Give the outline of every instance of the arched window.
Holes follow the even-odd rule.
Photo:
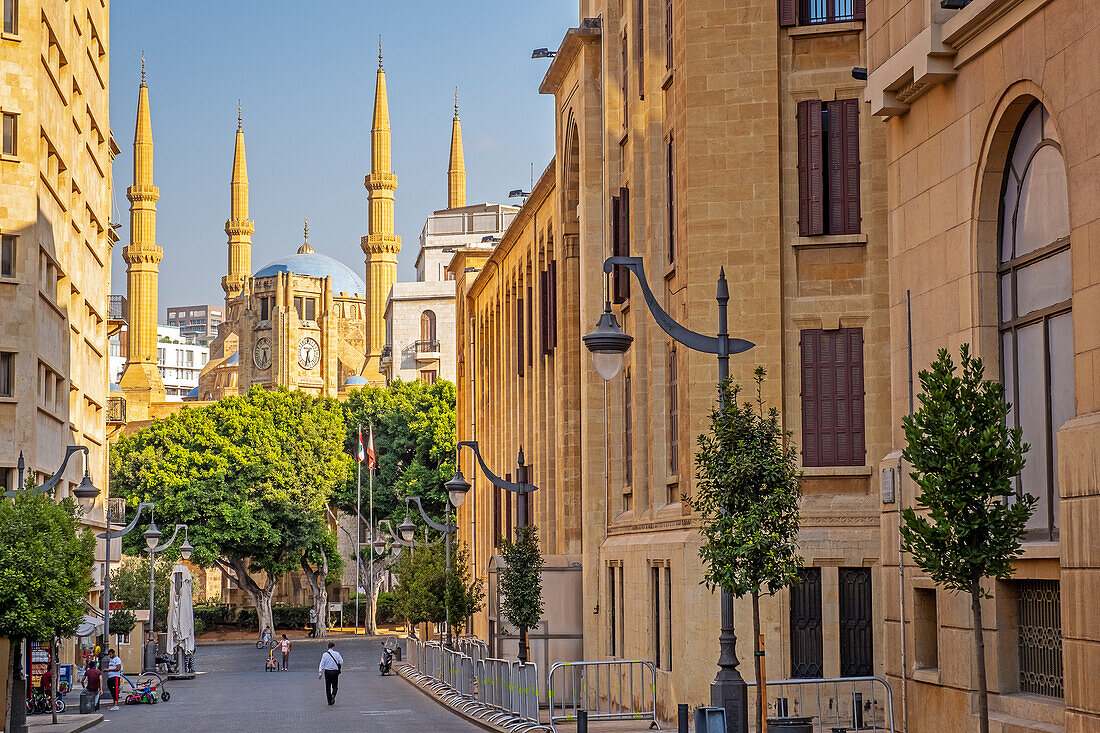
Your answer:
[[[432,342],[436,340],[436,317],[433,311],[427,310],[422,313],[421,318],[421,341],[428,342]]]
[[[1023,430],[1024,441],[1030,444],[1026,465],[1018,481],[1018,491],[1038,496],[1039,502],[1026,530],[1030,541],[1046,541],[1058,538],[1057,430],[1075,413],[1071,298],[1072,293],[1067,182],[1062,152],[1047,111],[1038,101],[1031,104],[1018,125],[1005,167],[999,222],[999,299],[1002,369],[1007,398],[1013,405],[1008,421]]]

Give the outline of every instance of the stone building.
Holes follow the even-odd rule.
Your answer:
[[[217,334],[217,327],[224,319],[224,307],[215,305],[194,305],[190,306],[169,306],[166,310],[167,314],[166,325],[178,327],[183,338],[204,344],[208,344]]]
[[[1100,596],[1100,448],[1100,268],[1097,115],[1100,110],[1100,70],[1093,56],[1100,40],[1100,5],[1082,0],[974,0],[953,11],[931,2],[868,2],[869,113],[885,118],[889,221],[892,452],[879,463],[884,483],[900,488],[882,508],[886,672],[907,713],[910,732],[976,729],[976,676],[969,597],[940,590],[906,556],[899,576],[897,510],[914,504],[914,487],[899,456],[904,443],[900,419],[912,409],[907,374],[927,367],[939,348],[969,343],[987,363],[987,375],[1002,379],[1013,407],[1009,419],[1031,446],[1017,487],[1039,498],[1012,581],[985,584],[992,597],[983,606],[992,731],[1100,731],[1100,639],[1094,603]]]
[[[708,703],[718,655],[720,599],[702,587],[697,522],[686,499],[693,494],[695,437],[705,430],[715,398],[716,360],[672,343],[651,317],[635,280],[603,277],[602,261],[612,253],[642,257],[657,304],[694,331],[716,333],[715,285],[722,267],[729,282],[731,332],[757,345],[731,361],[733,379],[747,385],[757,364],[768,368],[764,398],[777,407],[799,446],[804,477],[800,550],[807,568],[799,585],[762,603],[770,676],[814,677],[880,673],[882,642],[878,464],[890,448],[884,132],[860,104],[865,84],[850,73],[865,57],[863,6],[813,5],[813,13],[774,0],[622,3],[583,0],[579,27],[568,30],[539,90],[555,97],[555,158],[483,270],[466,274],[485,254],[457,257],[451,266],[459,280],[459,437],[481,439],[490,465],[504,475],[523,447],[535,485],[533,517],[546,553],[582,565],[581,609],[559,609],[582,627],[584,659],[645,658],[656,662],[660,714],[671,718],[677,703]],[[511,508],[480,479],[458,514],[480,578],[487,578],[496,534],[510,531]],[[607,384],[598,376],[579,338],[594,327],[608,298],[625,330],[635,338],[622,372]],[[735,605],[742,675],[751,679],[751,609],[747,599]],[[465,475],[479,474],[463,454]],[[493,609],[486,618],[474,621],[486,633]]]
[[[111,250],[117,238],[111,227],[111,162],[118,151],[109,129],[109,2],[97,0],[13,0],[5,2],[0,47],[2,142],[0,152],[0,374],[0,484],[6,490],[15,487],[20,454],[30,475],[40,482],[60,468],[68,444],[88,447],[87,470],[102,495],[84,514],[84,522],[101,531],[107,484],[108,339]],[[56,495],[66,497],[81,479],[85,467],[79,454],[71,460]],[[0,638],[0,689],[7,689],[8,641]],[[97,565],[89,603],[98,606],[102,573]],[[97,558],[103,560],[103,543],[98,543]],[[0,700],[0,713],[6,714],[6,700]]]

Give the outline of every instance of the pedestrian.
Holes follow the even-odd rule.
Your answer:
[[[113,705],[111,710],[118,710],[118,702],[120,694],[121,678],[123,671],[123,664],[121,659],[116,653],[114,649],[108,649],[107,683],[113,699]]]
[[[40,683],[40,690],[48,697],[52,695],[52,673],[49,665],[41,676]]]
[[[311,639],[316,637],[316,629],[318,617],[316,608],[311,607],[309,611],[309,630],[308,635]]]
[[[101,675],[94,660],[89,660],[82,680],[84,689],[94,694],[93,705],[93,709],[98,710],[100,696],[101,680]]]
[[[338,690],[339,678],[342,666],[342,657],[339,652],[335,650],[335,642],[329,642],[327,650],[322,654],[319,666],[318,680],[324,676],[327,700],[330,706],[334,704]]]
[[[288,671],[288,663],[291,644],[286,634],[284,633],[280,642],[280,648],[282,655],[282,671]]]

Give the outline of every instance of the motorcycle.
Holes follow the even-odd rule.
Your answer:
[[[381,675],[385,676],[391,671],[394,653],[392,649],[384,643],[382,645],[382,654],[379,663],[379,670]]]

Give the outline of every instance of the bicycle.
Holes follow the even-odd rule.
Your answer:
[[[164,679],[157,673],[153,672],[144,673],[137,678],[137,685],[132,681],[123,673],[120,678],[130,687],[130,694],[140,694],[143,690],[150,689],[155,695],[159,690],[159,696],[161,700],[166,702],[170,700],[171,696],[169,692],[165,687]],[[120,699],[125,700],[125,696],[120,693]]]
[[[256,641],[256,649],[260,650],[269,649],[273,649],[279,646],[279,641],[274,637],[266,634]]]
[[[35,689],[27,700],[27,710],[28,714],[43,714],[51,711],[50,700],[49,696],[40,689]],[[58,696],[54,703],[54,707],[57,713],[64,712],[66,705],[63,699],[63,692],[59,691]]]

